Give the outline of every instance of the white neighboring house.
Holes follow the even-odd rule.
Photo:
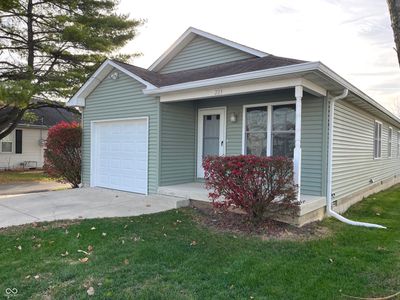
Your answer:
[[[0,170],[24,169],[37,168],[42,168],[44,161],[44,154],[45,144],[49,128],[63,121],[68,122],[79,121],[79,117],[68,111],[63,109],[49,108],[42,108],[29,111],[37,115],[37,121],[30,123],[25,121],[21,121],[13,132],[6,137],[0,140]]]

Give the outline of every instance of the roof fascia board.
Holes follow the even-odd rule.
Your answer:
[[[157,87],[148,82],[144,80],[140,77],[130,72],[121,66],[108,59],[95,71],[95,72],[85,83],[75,94],[67,103],[66,105],[72,107],[85,107],[85,99],[109,73],[113,68],[114,68],[120,71],[146,86],[146,88],[153,89]]]
[[[400,119],[380,104],[369,96],[353,85],[335,72],[325,65],[321,63],[319,63],[318,70],[325,75],[338,83],[343,86],[343,87],[348,89],[354,94],[373,106],[384,113],[392,119],[399,124],[400,124]]]
[[[151,65],[148,69],[156,72],[163,68],[166,64],[188,44],[197,35],[217,42],[222,44],[259,57],[264,57],[270,54],[259,50],[249,47],[243,45],[209,33],[192,27],[190,27]]]

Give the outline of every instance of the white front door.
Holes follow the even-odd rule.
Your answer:
[[[92,151],[91,170],[92,174],[91,179],[91,186],[96,186],[103,187],[125,191],[147,194],[148,143],[148,122],[147,118],[138,118],[138,119],[103,121],[96,121],[92,123]]]
[[[212,108],[208,109],[200,109],[198,112],[198,132],[197,167],[197,178],[204,178],[204,170],[202,166],[203,159],[207,156],[214,155],[218,155],[220,156],[225,155],[225,132],[226,108]]]

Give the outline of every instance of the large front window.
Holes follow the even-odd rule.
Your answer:
[[[244,150],[244,154],[263,156],[268,156],[266,155],[293,157],[293,152],[295,144],[295,104],[283,105],[270,105],[265,105],[245,107],[245,120],[244,141],[245,145]]]

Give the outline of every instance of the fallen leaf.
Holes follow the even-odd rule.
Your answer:
[[[80,249],[76,251],[79,253],[84,253],[85,255],[89,255],[91,254],[83,250]]]
[[[96,230],[96,227],[92,227],[91,230]]]
[[[197,243],[194,239],[190,244],[190,246],[195,246]]]
[[[125,225],[124,228],[125,229],[129,226],[127,225]]]
[[[106,236],[108,234],[104,232],[103,231],[102,236]]]
[[[80,232],[79,234],[78,232],[76,238],[78,238],[78,240],[81,236]]]
[[[94,248],[92,245],[88,245],[88,251],[91,252],[95,249]]]
[[[69,234],[69,231],[67,230],[65,230],[65,234]]]
[[[162,234],[165,236],[163,237],[167,237],[167,234],[166,233]]]
[[[175,221],[178,223],[182,223],[182,221],[178,219],[178,220]]]
[[[123,240],[120,242],[123,244],[125,244],[125,241]]]
[[[88,262],[89,258],[87,257],[85,257],[78,260],[82,263],[84,263]]]
[[[60,255],[63,257],[65,257],[69,255],[69,252],[67,251],[64,253]]]
[[[21,251],[22,251],[22,246],[20,245],[16,248]]]
[[[127,259],[125,259],[124,262],[125,265],[129,265],[129,260]]]
[[[41,244],[37,244],[36,247],[36,248],[40,248],[41,246]]]
[[[377,216],[380,216],[380,213],[376,213]]]
[[[28,275],[24,278],[26,279],[30,279],[31,275]]]
[[[37,280],[40,278],[40,275],[38,274],[33,277]]]
[[[87,291],[87,293],[89,296],[93,296],[95,293],[95,291],[93,287],[89,287]]]
[[[329,258],[329,261],[332,263],[335,261],[331,258]]]

